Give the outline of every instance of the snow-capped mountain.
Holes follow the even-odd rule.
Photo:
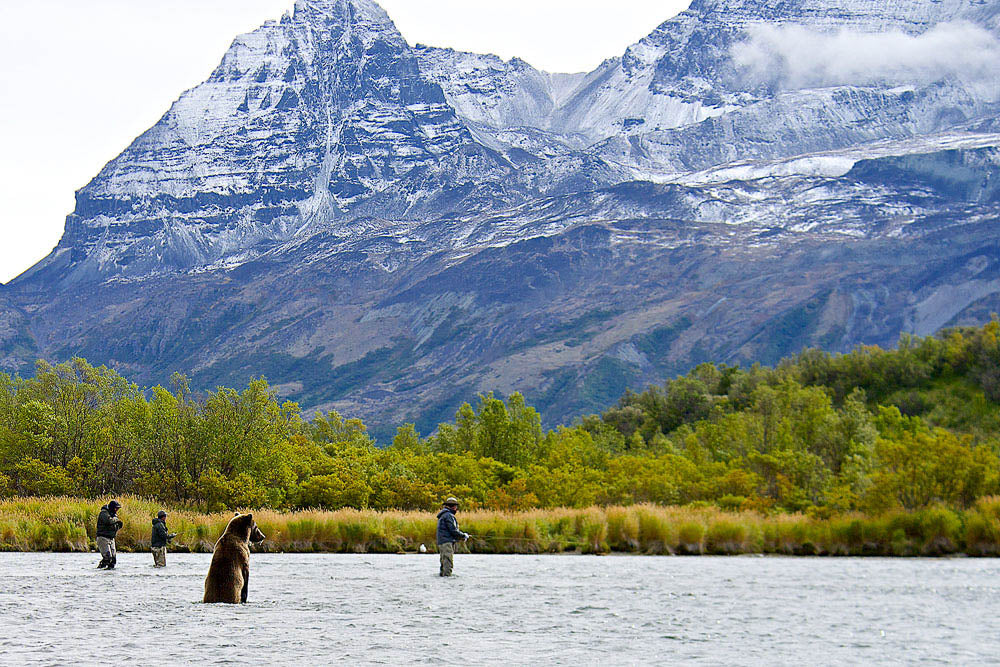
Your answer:
[[[807,344],[842,350],[860,342],[891,344],[901,331],[928,333],[948,324],[983,320],[1000,299],[997,220],[1000,141],[1000,10],[979,0],[827,1],[700,0],[591,73],[553,75],[524,62],[407,43],[382,9],[370,0],[298,0],[292,13],[236,39],[209,80],[183,94],[165,115],[79,192],[63,238],[51,255],[0,291],[0,339],[8,368],[24,368],[35,357],[85,356],[153,383],[180,369],[202,384],[239,383],[262,373],[308,408],[338,407],[382,427],[412,419],[426,428],[481,390],[522,391],[554,422],[607,404],[627,387],[661,380],[702,360],[772,361]]]

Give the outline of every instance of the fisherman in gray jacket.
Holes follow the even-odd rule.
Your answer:
[[[115,537],[117,533],[123,526],[122,520],[117,517],[117,512],[122,506],[116,500],[112,500],[101,508],[97,521],[96,540],[98,548],[102,556],[102,560],[98,566],[99,569],[111,570],[115,568],[117,560]]]
[[[454,557],[455,543],[459,541],[466,541],[470,536],[459,529],[456,515],[459,505],[458,500],[450,496],[443,504],[443,509],[438,513],[437,542],[440,558],[440,577],[452,576]]]

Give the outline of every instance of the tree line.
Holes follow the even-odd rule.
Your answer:
[[[297,403],[280,401],[265,379],[253,380],[244,389],[220,388],[208,393],[193,392],[184,376],[175,373],[168,386],[142,390],[113,370],[78,359],[55,365],[39,360],[33,378],[0,375],[0,496],[132,494],[207,510],[240,507],[430,509],[448,494],[462,497],[467,506],[513,511],[533,508],[649,503],[824,514],[847,511],[874,513],[931,506],[968,507],[981,497],[1000,494],[1000,323],[995,319],[984,327],[952,329],[928,338],[903,336],[894,351],[866,345],[844,355],[809,349],[770,368],[702,364],[687,374],[639,393],[629,392],[602,414],[583,416],[570,426],[544,430],[538,412],[517,392],[505,398],[486,393],[458,410],[455,419],[423,437],[410,423],[399,428],[391,446],[378,448],[361,421],[330,412],[306,418]]]

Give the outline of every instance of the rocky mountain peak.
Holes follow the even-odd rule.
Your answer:
[[[324,51],[339,42],[342,48],[354,41],[369,49],[380,43],[386,45],[395,50],[408,48],[406,42],[387,13],[376,3],[369,0],[296,0],[291,23],[311,30],[316,41],[307,40],[312,47]]]
[[[291,14],[236,39],[209,80],[183,94],[158,124],[141,136],[81,191],[59,248],[37,268],[60,272],[62,282],[144,275],[247,260],[274,243],[324,229],[350,229],[354,218],[427,220],[454,211],[488,211],[521,203],[536,196],[615,184],[624,178],[661,180],[743,159],[775,159],[940,129],[979,117],[988,110],[979,81],[967,86],[956,76],[945,85],[902,88],[861,82],[848,92],[839,72],[833,83],[754,81],[739,61],[752,26],[795,24],[797,30],[926,31],[942,21],[984,10],[975,0],[906,1],[796,0],[777,4],[754,0],[695,0],[690,8],[590,74],[551,75],[521,61],[426,47],[411,48],[379,5],[370,0],[298,0]],[[783,34],[765,36],[759,52],[794,62]],[[756,136],[755,142],[731,141],[733,135]]]
[[[343,23],[387,26],[394,25],[391,19],[381,6],[371,0],[296,0],[293,11],[293,19],[317,23],[327,23],[336,22]]]
[[[141,382],[160,382],[174,370],[190,371],[198,385],[238,384],[262,372],[304,407],[331,407],[381,423],[446,417],[478,390],[523,391],[554,420],[609,404],[628,386],[643,386],[703,360],[768,361],[811,344],[843,350],[858,342],[889,344],[905,329],[924,333],[1000,308],[998,135],[996,10],[977,0],[701,0],[589,74],[553,75],[514,59],[408,44],[379,5],[367,0],[300,0],[288,15],[236,39],[209,80],[183,94],[165,115],[81,190],[58,248],[6,289],[0,313],[0,362],[19,369],[38,355],[61,360],[76,354],[133,371]]]

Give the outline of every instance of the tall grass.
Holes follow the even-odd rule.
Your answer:
[[[976,556],[1000,556],[1000,497],[989,497],[963,512],[940,508],[870,517],[851,513],[821,519],[799,514],[764,515],[753,512],[727,512],[718,509],[645,505],[623,507],[535,510],[518,513],[475,511],[460,513],[461,528],[474,536],[461,548],[478,553],[535,553],[738,554],[928,556],[961,553]],[[404,553],[417,551],[421,544],[434,548],[437,521],[433,512],[380,512],[343,509],[338,511],[254,512],[256,521],[267,537],[260,550],[272,552]],[[100,502],[73,498],[16,498],[0,502],[0,551],[86,551],[95,549],[95,528]],[[179,533],[173,549],[210,552],[232,513],[203,514],[186,509],[168,510],[168,528]],[[161,507],[154,502],[126,496],[119,514],[125,524],[118,537],[119,550],[148,550],[152,518]]]

